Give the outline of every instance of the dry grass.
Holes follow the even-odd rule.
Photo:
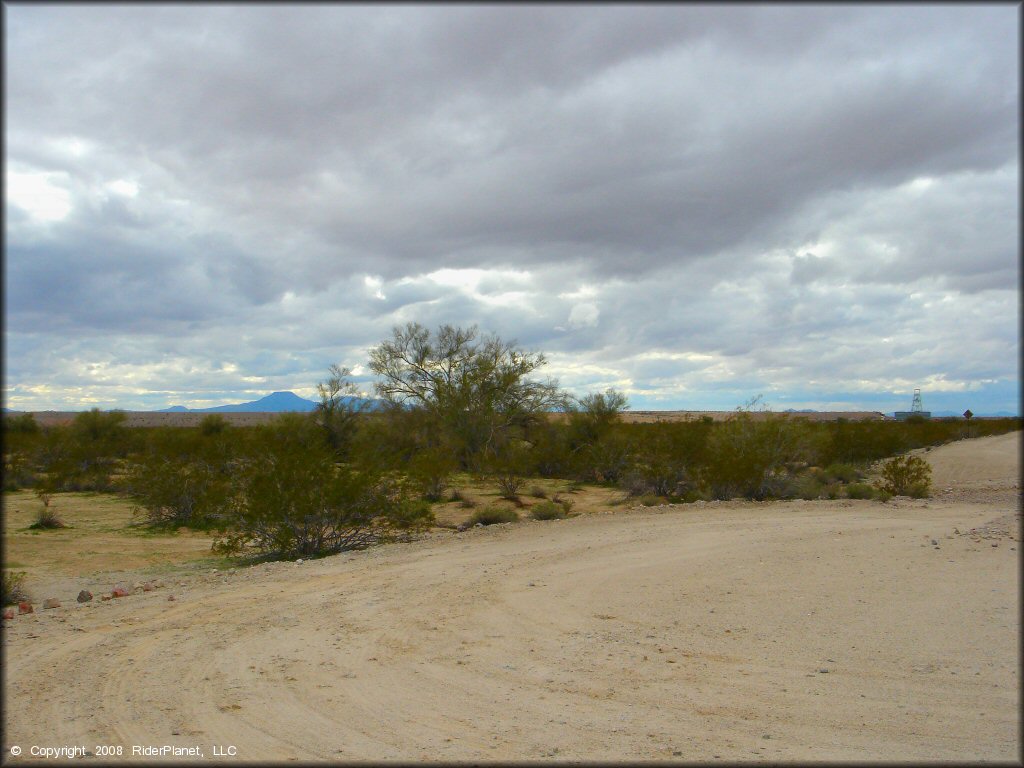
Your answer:
[[[551,479],[529,479],[530,496],[520,495],[518,503],[502,498],[502,493],[496,482],[474,478],[464,473],[453,477],[451,483],[461,497],[472,499],[482,506],[505,508],[518,511],[522,517],[529,517],[531,508],[537,504],[543,503],[547,500],[536,495],[534,491],[543,491],[548,498],[558,497],[570,501],[573,514],[588,514],[608,511],[620,504],[624,497],[622,490],[597,486],[573,486],[567,480]],[[457,500],[432,505],[439,525],[446,527],[454,527],[469,521],[473,514],[473,508],[467,508]]]
[[[188,531],[153,534],[139,524],[138,518],[133,518],[132,503],[109,494],[77,493],[54,494],[54,506],[59,506],[60,514],[67,527],[34,531],[30,526],[46,509],[33,492],[18,491],[3,494],[5,509],[3,539],[4,567],[26,572],[28,582],[53,578],[81,577],[108,571],[173,566],[211,558],[211,534]]]

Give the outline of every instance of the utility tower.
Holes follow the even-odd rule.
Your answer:
[[[895,419],[899,421],[903,421],[909,418],[914,417],[918,419],[929,419],[932,414],[928,411],[924,411],[922,400],[919,388],[915,388],[912,402],[911,411],[896,411],[894,414]]]
[[[916,414],[923,414],[923,407],[921,395],[921,390],[915,387],[912,402],[911,413]]]

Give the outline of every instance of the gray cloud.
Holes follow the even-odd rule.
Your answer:
[[[585,386],[628,382],[670,400],[763,384],[795,391],[813,381],[849,392],[917,376],[1016,381],[1015,366],[988,363],[971,349],[1016,357],[1016,313],[1007,299],[1019,280],[1018,10],[999,6],[223,6],[17,6],[7,7],[7,264],[8,397],[29,398],[27,386],[72,387],[65,359],[98,359],[112,340],[151,375],[150,390],[193,391],[259,378],[293,389],[339,358],[351,366],[397,322],[478,324],[552,353],[567,380]],[[71,210],[64,216],[29,211],[56,188]],[[639,358],[644,349],[699,357]],[[73,381],[101,383],[84,363]],[[49,351],[27,362],[28,339]]]

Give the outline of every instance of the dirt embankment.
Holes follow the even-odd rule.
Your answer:
[[[198,746],[209,760],[217,747],[235,746],[238,760],[689,760],[986,760],[1019,761],[1019,433],[949,445],[926,452],[940,493],[931,500],[729,503],[666,507],[453,533],[441,530],[420,541],[314,561],[189,575],[156,592],[20,617],[6,626],[4,754],[11,764],[26,760],[31,745],[135,746]],[[1008,520],[991,538],[955,534]]]

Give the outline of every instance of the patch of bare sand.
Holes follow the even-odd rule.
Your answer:
[[[1018,526],[992,541],[953,535],[1004,515],[1017,520],[1015,499],[1001,501],[923,500],[694,504],[433,535],[420,541],[299,564],[277,564],[190,576],[170,587],[180,599],[168,604],[166,590],[17,618],[6,627],[5,757],[10,746],[102,744],[199,746],[210,759],[214,745],[234,745],[243,761],[315,760],[753,760],[1019,760]],[[986,454],[982,475],[1008,486],[1017,481],[1019,435],[945,446],[927,453],[938,478]]]

